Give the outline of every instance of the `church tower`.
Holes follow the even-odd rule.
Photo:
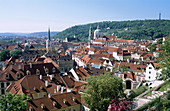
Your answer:
[[[94,40],[100,38],[104,37],[103,36],[103,34],[99,27],[99,25],[98,25],[96,30],[94,32]]]
[[[46,41],[46,49],[48,53],[51,49],[51,43],[50,32],[50,28],[48,28],[48,39]]]
[[[91,46],[93,41],[92,32],[92,28],[90,26],[89,32],[88,43],[89,49]]]

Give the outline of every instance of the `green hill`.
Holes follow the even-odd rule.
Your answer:
[[[87,41],[89,29],[90,25],[91,26],[93,31],[95,30],[98,24],[104,35],[111,35],[113,32],[118,38],[129,39],[136,39],[140,40],[142,39],[149,40],[159,38],[167,35],[170,34],[170,20],[134,20],[132,21],[108,21],[93,23],[88,24],[84,25],[77,25],[69,28],[65,30],[54,35],[54,38],[58,38],[73,37],[75,34],[80,40],[85,41]],[[128,28],[128,30],[124,30],[127,28]]]

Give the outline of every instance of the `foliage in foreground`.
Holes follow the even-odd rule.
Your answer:
[[[24,95],[24,94],[22,95],[18,94],[19,95],[14,95],[10,93],[7,93],[6,97],[5,95],[3,95],[1,96],[0,103],[0,110],[3,111],[7,111],[5,110],[12,111],[23,111],[27,109],[27,100],[29,100],[29,97]]]
[[[111,104],[110,111],[132,111],[131,107],[132,109],[132,101],[123,100],[119,101],[115,100],[117,99],[112,99]]]
[[[118,98],[124,96],[123,91],[122,79],[118,77],[113,76],[108,73],[103,75],[97,76],[90,76],[87,81],[88,83],[87,88],[85,90],[85,94],[84,92],[83,97],[87,105],[87,107],[89,107],[91,111],[96,111],[94,110],[102,111],[106,111],[110,103],[111,99]]]

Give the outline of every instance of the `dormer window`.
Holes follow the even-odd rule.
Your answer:
[[[75,103],[76,99],[74,96],[72,99]]]
[[[56,71],[55,67],[53,67],[52,72],[55,73]]]
[[[34,110],[30,105],[29,110],[30,111],[34,111]]]
[[[38,69],[36,69],[36,74],[39,75],[40,75],[40,70]]]
[[[57,105],[57,104],[54,100],[53,102],[53,106],[56,107]]]
[[[17,73],[17,78],[21,78],[21,74],[19,73]]]
[[[63,103],[66,104],[67,104],[67,100],[65,99],[63,99]]]
[[[9,79],[9,74],[7,73],[5,78],[8,79]]]
[[[31,73],[28,69],[26,72],[27,75],[31,75]]]
[[[49,72],[48,68],[45,68],[45,73],[48,74],[49,74]]]
[[[43,104],[41,104],[41,108],[44,109],[45,109],[45,105]]]

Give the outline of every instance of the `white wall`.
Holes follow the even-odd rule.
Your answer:
[[[149,81],[153,81],[156,80],[157,73],[161,74],[161,70],[163,69],[156,70],[153,66],[154,65],[150,64],[146,67],[145,78],[145,80]]]

